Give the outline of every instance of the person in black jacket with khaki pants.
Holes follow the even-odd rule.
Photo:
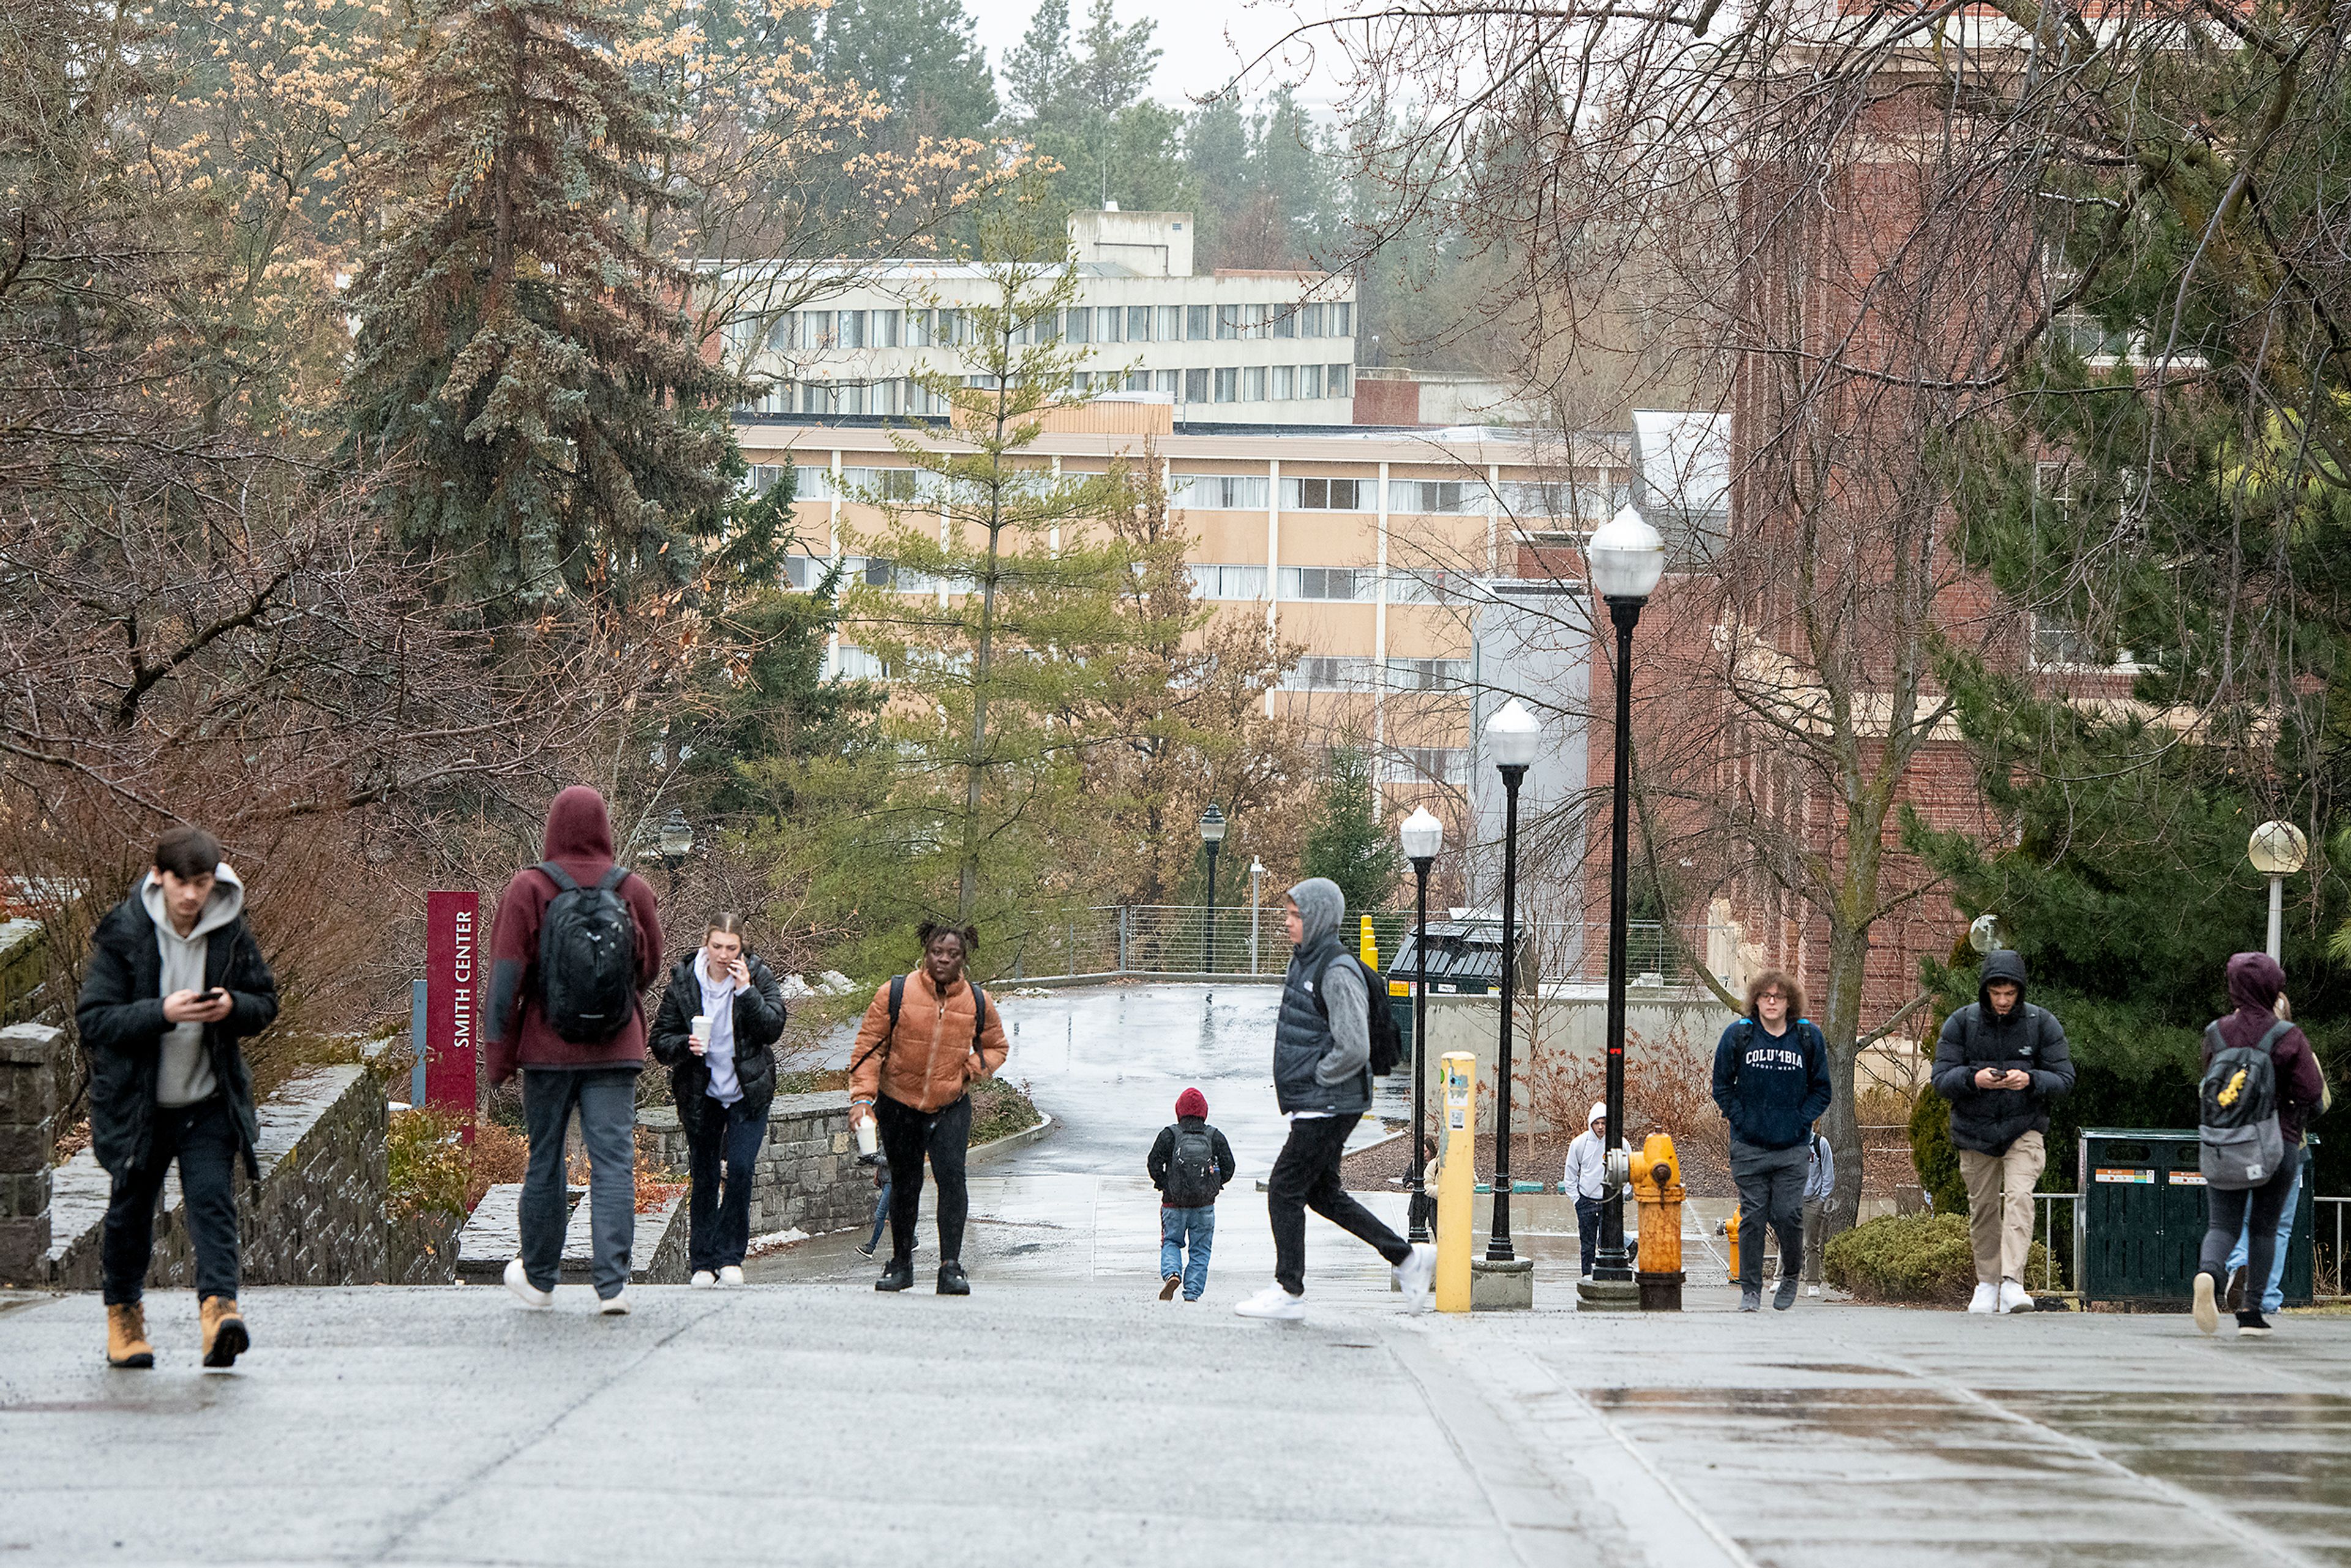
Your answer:
[[[251,1080],[239,1042],[268,1027],[279,1010],[275,981],[243,916],[244,889],[211,833],[181,826],[162,838],[147,877],[99,924],[77,1007],[77,1029],[89,1061],[93,1154],[113,1182],[100,1244],[110,1364],[124,1368],[153,1365],[141,1305],[157,1202],[165,1176],[176,1159],[196,1265],[204,1366],[229,1367],[251,1342],[238,1305],[239,1236],[233,1173],[239,1158],[256,1179],[257,1127]]]

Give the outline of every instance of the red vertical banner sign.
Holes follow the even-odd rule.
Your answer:
[[[476,1023],[483,988],[477,981],[487,970],[479,956],[479,898],[475,892],[427,892],[426,971],[426,1103],[467,1118],[467,1137],[477,1101]]]

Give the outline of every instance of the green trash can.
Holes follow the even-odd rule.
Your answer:
[[[2105,1302],[2139,1306],[2184,1308],[2189,1301],[2208,1219],[2206,1188],[2199,1167],[2199,1135],[2194,1130],[2085,1129],[2079,1139],[2074,1245],[2077,1285],[2085,1303]],[[2282,1288],[2287,1306],[2307,1306],[2313,1299],[2313,1186],[2306,1171],[2296,1198],[2294,1222]]]

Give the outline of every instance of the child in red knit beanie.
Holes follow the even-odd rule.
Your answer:
[[[1176,1121],[1160,1132],[1147,1160],[1147,1170],[1162,1195],[1161,1301],[1171,1300],[1180,1286],[1186,1301],[1198,1301],[1204,1292],[1213,1242],[1216,1198],[1237,1172],[1234,1158],[1225,1134],[1207,1122],[1207,1103],[1197,1087],[1188,1087],[1176,1098]]]

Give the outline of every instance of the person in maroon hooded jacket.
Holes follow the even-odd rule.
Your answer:
[[[549,864],[580,889],[594,890],[616,868],[606,802],[592,788],[575,786],[559,792],[550,808],[544,838],[545,862],[517,873],[500,900],[493,929],[491,993],[484,1021],[492,1082],[502,1082],[520,1070],[529,1155],[518,1216],[520,1252],[506,1270],[505,1282],[526,1304],[544,1308],[558,1282],[568,1214],[564,1161],[565,1133],[576,1106],[590,1166],[591,1276],[602,1313],[625,1314],[635,1207],[633,1134],[636,1080],[648,1052],[642,1003],[632,996],[614,1031],[591,1041],[566,1038],[549,1019],[541,938],[547,911],[562,892]],[[630,912],[634,993],[657,978],[663,963],[655,894],[643,878],[624,872],[611,889]]]
[[[2309,1042],[2299,1028],[2287,1022],[2269,1045],[2276,1089],[2276,1114],[2287,1154],[2275,1173],[2262,1186],[2241,1191],[2207,1187],[2209,1224],[2193,1287],[2192,1314],[2199,1329],[2211,1334],[2218,1327],[2217,1295],[2225,1289],[2227,1258],[2241,1229],[2248,1229],[2248,1281],[2268,1281],[2282,1210],[2297,1185],[2304,1126],[2327,1105],[2327,1086]],[[2219,1019],[2204,1039],[2203,1056],[2207,1066],[2215,1053],[2214,1035],[2228,1049],[2256,1050],[2283,1021],[2274,1009],[2285,984],[2282,967],[2265,953],[2240,952],[2226,966],[2227,990],[2236,1010]],[[2244,1304],[2235,1314],[2240,1336],[2265,1336],[2271,1333],[2257,1291],[2249,1285]]]

